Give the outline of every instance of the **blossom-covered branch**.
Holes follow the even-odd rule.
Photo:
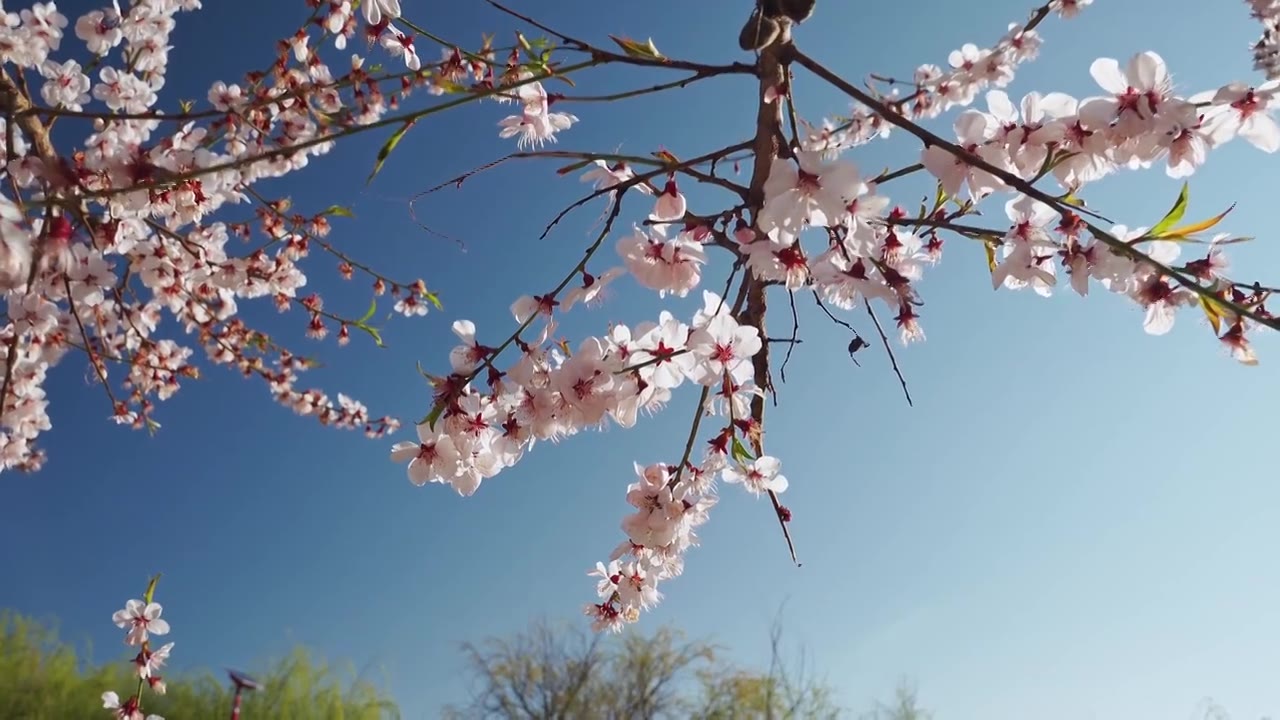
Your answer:
[[[825,312],[864,307],[878,329],[905,393],[907,387],[872,303],[891,309],[903,343],[924,340],[916,281],[941,259],[946,231],[976,240],[987,248],[993,286],[1051,293],[1061,268],[1081,296],[1094,284],[1129,297],[1146,309],[1146,331],[1167,332],[1179,306],[1198,304],[1231,354],[1244,363],[1256,362],[1247,336],[1250,327],[1278,325],[1265,306],[1270,290],[1225,276],[1224,248],[1238,239],[1225,234],[1202,240],[1228,213],[1200,222],[1182,222],[1189,200],[1186,191],[1164,219],[1140,230],[1100,227],[1080,197],[1089,183],[1112,172],[1164,164],[1169,175],[1186,178],[1204,161],[1207,151],[1239,135],[1267,153],[1277,149],[1276,86],[1232,84],[1187,99],[1175,96],[1162,60],[1150,52],[1137,55],[1126,67],[1104,58],[1090,68],[1105,94],[1080,101],[1061,94],[1029,94],[1018,109],[1004,92],[1017,64],[1035,58],[1042,43],[1034,28],[1055,11],[1069,18],[1089,2],[1052,0],[988,51],[969,45],[952,54],[950,72],[921,71],[910,98],[881,98],[835,75],[793,45],[790,30],[800,19],[778,18],[779,32],[758,51],[754,72],[760,80],[755,138],[745,145],[753,160],[750,183],[728,211],[691,210],[674,177],[682,171],[672,167],[645,220],[617,242],[623,266],[583,274],[582,286],[518,300],[512,311],[520,325],[515,338],[523,356],[500,370],[471,322],[454,325],[463,343],[450,354],[455,370],[420,429],[420,442],[399,444],[392,456],[407,462],[415,483],[448,482],[467,495],[542,439],[558,439],[607,421],[629,428],[639,409],[658,411],[686,382],[700,387],[684,451],[667,462],[638,466],[626,500],[635,509],[621,524],[627,539],[593,571],[599,599],[586,608],[597,628],[618,629],[660,600],[659,584],[682,573],[685,555],[716,501],[716,477],[770,498],[789,545],[792,512],[777,500],[789,484],[777,459],[764,452],[764,397],[775,394],[765,329],[770,289],[813,291]],[[549,341],[556,318],[624,273],[661,296],[684,296],[697,287],[716,250],[745,270],[735,303],[705,290],[703,308],[687,323],[668,313],[637,327],[618,326],[573,348]],[[799,118],[789,72],[794,62],[850,95],[858,104],[852,119],[815,126]],[[887,135],[896,126],[926,143],[918,162],[864,179],[844,151]],[[611,227],[626,189],[650,186],[627,162],[580,156],[598,190],[556,216],[601,196],[609,198]],[[913,216],[877,191],[882,184],[925,171],[938,181],[934,205]],[[990,86],[987,112],[965,109],[956,122],[959,142],[947,141],[914,121],[968,105]],[[991,196],[1004,193],[1008,226],[966,223]],[[709,416],[725,420],[709,433],[701,460],[691,455]],[[1205,243],[1207,255],[1176,264],[1181,249]],[[623,46],[655,61],[662,56],[651,43]],[[581,50],[591,45],[520,16]],[[473,384],[480,363],[489,372],[483,387]],[[867,344],[856,332],[850,354]]]
[[[757,3],[741,38],[753,60],[715,64],[667,57],[654,42],[609,35],[609,43],[591,43],[490,0],[498,15],[549,35],[463,49],[405,17],[401,0],[308,0],[306,21],[279,43],[273,64],[236,82],[213,81],[201,102],[160,111],[172,28],[199,0],[139,0],[86,13],[71,28],[88,57],[72,58],[67,19],[51,1],[0,15],[0,106],[5,164],[0,203],[0,287],[9,321],[0,330],[0,466],[33,471],[45,460],[35,441],[51,427],[44,378],[71,351],[84,353],[118,423],[155,429],[154,406],[200,375],[196,355],[262,381],[275,401],[323,423],[380,436],[399,426],[344,395],[299,387],[300,375],[314,363],[240,318],[240,304],[260,299],[296,316],[306,337],[347,343],[354,330],[381,345],[383,329],[369,324],[380,298],[390,293],[397,313],[414,318],[439,305],[426,267],[391,277],[355,256],[332,231],[355,217],[342,204],[308,211],[256,184],[291,175],[359,133],[386,136],[369,178],[374,180],[405,135],[438,115],[475,104],[509,107],[494,115],[496,140],[515,150],[421,193],[437,193],[518,159],[558,159],[555,176],[577,173],[592,189],[550,218],[544,236],[573,211],[602,200],[603,224],[578,261],[512,303],[512,326],[494,332],[461,318],[452,323],[459,344],[420,370],[434,392],[412,439],[390,449],[415,485],[444,484],[469,497],[539,444],[609,425],[630,428],[693,386],[693,418],[669,447],[655,448],[625,490],[624,540],[594,569],[597,597],[585,607],[597,629],[619,630],[661,600],[660,585],[680,575],[724,483],[768,499],[793,560],[792,511],[779,500],[791,483],[772,444],[766,453],[766,397],[779,403],[770,344],[800,345],[794,292],[811,293],[827,316],[851,331],[850,356],[868,344],[837,312],[866,311],[910,404],[910,392],[875,304],[892,314],[901,345],[924,340],[921,279],[939,265],[949,235],[982,243],[993,287],[1053,293],[1061,277],[1082,297],[1099,286],[1144,308],[1147,333],[1167,333],[1181,308],[1197,307],[1231,357],[1252,365],[1254,330],[1280,326],[1267,307],[1273,286],[1227,273],[1226,251],[1243,237],[1216,232],[1230,211],[1188,222],[1188,185],[1165,216],[1135,230],[1106,220],[1084,200],[1092,183],[1110,174],[1162,166],[1171,177],[1188,178],[1222,145],[1238,137],[1269,154],[1279,149],[1276,2],[1248,0],[1265,33],[1254,52],[1256,67],[1272,80],[1227,83],[1184,98],[1176,92],[1164,60],[1152,52],[1095,61],[1088,69],[1102,90],[1093,98],[1030,91],[1017,103],[1006,93],[1020,64],[1037,58],[1047,17],[1073,17],[1092,0],[1050,0],[987,49],[965,43],[940,67],[921,64],[909,82],[876,73],[860,88],[797,47],[792,32],[816,10],[813,0]],[[604,102],[663,103],[668,91],[743,74],[755,78],[753,136],[683,160],[664,149],[646,155],[549,148]],[[701,307],[688,316],[660,308],[648,323],[607,325],[573,344],[555,334],[565,313],[600,303],[614,282],[633,282],[663,299],[700,293]],[[356,318],[308,287],[313,255],[371,284]],[[851,115],[811,122],[794,90],[793,66],[809,71],[855,102]],[[897,129],[921,141],[920,153],[877,175],[861,173],[850,152]],[[618,64],[660,76],[596,96],[551,91],[551,84]],[[117,614],[117,622],[158,635],[167,630],[149,592]],[[929,177],[932,200],[913,213],[884,192]],[[768,337],[769,306],[784,293],[793,324],[791,338]],[[404,64],[388,73],[346,46],[358,38]],[[131,630],[147,681],[167,653]],[[141,719],[141,687],[128,700],[109,693],[103,702],[121,718]],[[956,109],[954,141],[919,125]],[[691,202],[684,193],[693,182],[725,191]],[[59,146],[50,130],[56,123],[61,137],[83,132],[80,144]],[[749,180],[727,178],[721,169],[746,162]],[[727,279],[717,293],[703,286],[707,272]],[[1007,222],[991,221],[990,203],[1001,202]],[[429,42],[439,47],[438,61],[419,54]]]

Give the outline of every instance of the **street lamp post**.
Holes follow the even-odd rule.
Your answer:
[[[232,710],[230,715],[231,720],[239,720],[241,707],[242,695],[245,690],[253,691],[261,689],[263,685],[246,674],[234,670],[228,669],[228,674],[235,687],[235,691]]]

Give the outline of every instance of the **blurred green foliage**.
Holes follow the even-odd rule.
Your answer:
[[[72,645],[58,639],[56,632],[49,624],[7,611],[0,611],[0,720],[64,720],[112,716],[101,707],[100,694],[112,689],[125,699],[135,690],[138,681],[125,652],[119,661],[95,667],[83,660]],[[243,695],[242,720],[309,720],[322,717],[337,720],[389,720],[401,717],[397,706],[381,688],[356,676],[350,668],[335,668],[301,647],[282,660],[254,670],[253,676],[265,685],[263,689]],[[171,720],[213,719],[230,717],[233,691],[225,675],[206,672],[165,676],[168,691],[162,697],[144,689],[143,708],[147,714],[155,713]]]

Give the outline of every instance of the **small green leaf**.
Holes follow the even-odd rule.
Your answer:
[[[1157,232],[1155,228],[1149,233],[1151,236],[1163,239],[1186,238],[1209,229],[1221,222],[1235,207],[1234,203],[1225,211],[1211,219]]]
[[[407,122],[393,133],[379,151],[375,165],[365,184],[371,183],[373,179],[385,163],[387,159],[415,121],[411,121]]]
[[[1224,316],[1217,302],[1209,299],[1204,296],[1198,296],[1199,303],[1216,334],[1221,334],[1221,324]]]
[[[680,161],[674,154],[667,150],[663,149],[658,151],[649,153],[651,156],[665,163],[667,166],[672,167],[680,165]]]
[[[376,297],[371,299],[371,304],[363,317],[357,321],[358,325],[366,324],[373,316],[376,311],[377,306]]]
[[[985,253],[988,267],[990,272],[994,273],[998,264],[996,258],[996,249],[1002,242],[993,236],[983,236]]]
[[[426,424],[430,429],[434,430],[434,426],[442,414],[444,409],[444,405],[435,405],[426,417],[421,420],[418,424]]]
[[[744,462],[754,461],[754,457],[737,436],[733,436],[731,444],[731,456],[735,461]]]
[[[431,303],[438,311],[443,310],[443,306],[439,298],[435,293],[429,291],[423,292],[423,297]]]
[[[450,94],[456,94],[468,91],[467,87],[451,80],[444,78],[439,78],[433,83],[433,87],[441,89]]]
[[[386,347],[377,329],[362,322],[354,324],[354,327],[370,335],[378,347],[382,348]]]
[[[322,215],[329,215],[350,218],[355,218],[354,213],[348,208],[338,205],[332,205],[323,212]]]
[[[1159,237],[1177,224],[1185,214],[1189,200],[1189,184],[1185,182],[1175,203],[1169,211],[1147,234],[1151,237]]]
[[[658,51],[651,38],[644,43],[629,39],[610,35],[609,37],[623,50],[626,55],[637,58],[655,60],[665,60],[666,58]]]
[[[1061,151],[1055,153],[1053,161],[1049,167],[1047,172],[1051,172],[1066,161],[1079,155],[1079,152]]]
[[[161,573],[150,578],[143,599],[144,604],[150,604],[153,600],[156,587],[161,577]]]

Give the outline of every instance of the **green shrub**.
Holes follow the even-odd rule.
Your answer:
[[[81,660],[73,646],[58,639],[55,629],[32,618],[0,610],[0,716],[0,720],[67,720],[73,718],[111,717],[101,706],[100,695],[110,689],[127,698],[136,686],[137,678],[128,662],[118,661],[97,667]],[[243,696],[242,720],[310,720],[318,717],[339,720],[387,720],[400,718],[398,707],[379,687],[355,676],[349,668],[334,668],[304,648],[295,649],[287,658],[258,669],[254,676],[266,687]],[[225,675],[202,672],[165,676],[168,691],[162,697],[144,690],[144,712],[159,714],[170,720],[203,720],[229,717],[233,692]]]

